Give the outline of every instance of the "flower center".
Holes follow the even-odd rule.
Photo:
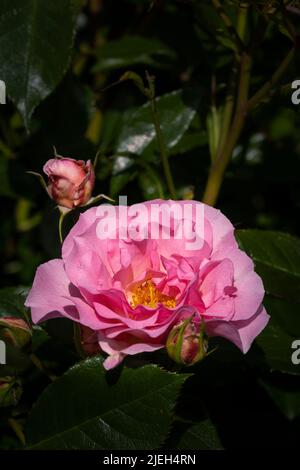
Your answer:
[[[172,297],[166,295],[160,292],[156,287],[153,281],[148,280],[136,285],[131,292],[130,304],[134,309],[139,305],[141,305],[152,308],[157,308],[158,304],[162,304],[168,308],[174,308],[176,305],[176,300]]]

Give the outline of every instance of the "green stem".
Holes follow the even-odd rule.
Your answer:
[[[240,79],[239,84],[237,101],[236,116],[242,113],[246,115],[247,111],[246,107],[248,98],[250,82],[250,75],[252,63],[251,57],[246,53],[244,53],[241,59]]]
[[[247,100],[249,88],[251,63],[251,59],[249,55],[245,50],[244,42],[246,33],[249,4],[246,4],[239,7],[238,11],[237,30],[235,29],[218,0],[212,0],[214,5],[227,28],[234,32],[238,39],[238,43],[241,54],[240,61],[240,77],[238,91],[236,110],[233,118],[235,102],[235,92],[236,86],[237,68],[236,64],[238,57],[235,58],[234,64],[229,81],[222,122],[222,128],[218,146],[217,157],[213,163],[211,168],[204,195],[204,202],[214,205],[218,196],[222,182],[224,173],[230,159],[231,154],[243,128],[246,114],[245,109],[245,104]]]
[[[246,2],[245,4],[241,4],[238,9],[238,11],[237,32],[242,41],[244,41],[246,33],[249,6]]]
[[[165,199],[165,197],[163,187],[159,177],[158,177],[156,173],[148,164],[144,162],[141,159],[137,161],[140,166],[147,171],[148,175],[151,177],[157,188],[158,195],[160,199]]]
[[[64,212],[60,212],[59,223],[59,227],[58,225],[59,231],[59,235],[61,245],[63,243],[63,239],[62,230],[63,222],[65,215],[65,213]]]
[[[264,84],[249,100],[247,106],[248,110],[252,110],[266,95],[272,91],[272,89],[278,82],[284,74],[287,69],[292,61],[294,57],[295,53],[295,48],[294,46],[283,60],[278,68],[272,76],[269,81]]]
[[[26,443],[25,438],[22,427],[21,426],[14,418],[8,418],[8,422],[10,426],[16,435],[23,446],[25,446]]]
[[[243,41],[237,30],[235,28],[230,18],[227,14],[219,0],[212,0],[212,3],[218,14],[220,18],[226,27],[230,35],[231,35],[235,42],[239,53],[246,49]],[[246,6],[242,8],[247,12],[248,8]],[[246,22],[246,17],[245,20]]]
[[[31,353],[30,356],[29,356],[32,362],[36,367],[36,368],[44,374],[53,382],[57,379],[57,377],[46,369],[39,358],[33,353]]]
[[[221,153],[212,166],[204,193],[203,202],[210,205],[214,205],[217,199],[223,179],[224,173],[232,155],[232,152],[241,133],[246,119],[247,111],[246,107],[250,81],[251,61],[252,63],[250,56],[245,52],[241,56],[240,74],[240,78],[238,92],[238,99],[234,119],[226,140],[224,147]]]
[[[155,95],[155,77],[150,75],[146,70],[146,79],[148,83],[148,88],[146,87],[142,78],[134,72],[128,71],[123,74],[118,83],[125,80],[132,80],[141,92],[148,98],[150,105],[157,140],[162,163],[165,177],[169,193],[172,199],[177,199],[175,187],[169,163],[168,157],[167,150],[161,128]]]
[[[292,21],[290,21],[289,17],[289,13],[285,5],[280,5],[280,9],[282,14],[283,20],[287,30],[289,33],[292,40],[296,43],[298,34],[297,35],[297,31]]]
[[[169,163],[166,146],[164,140],[162,133],[160,124],[158,111],[155,97],[150,97],[150,104],[154,123],[156,135],[158,143],[160,153],[163,167],[168,189],[172,199],[176,200],[177,199],[175,187]]]
[[[229,130],[225,129],[221,137],[218,157],[211,168],[204,194],[203,201],[208,204],[213,205],[215,204],[219,194],[225,171],[230,161],[234,149],[243,129],[248,113],[269,94],[282,77],[295,56],[295,45],[289,52],[271,78],[252,98],[248,99],[250,80],[250,74],[252,62],[250,55],[245,51],[241,54],[240,77],[238,91],[237,104],[233,122]],[[239,24],[239,34],[245,34],[246,29],[244,17]],[[227,104],[227,108],[226,127],[230,121],[231,104]],[[246,15],[245,11],[240,14]]]
[[[169,162],[167,151],[161,130],[155,98],[151,99],[151,107],[154,124],[155,130],[162,162],[168,188],[170,194],[172,199],[177,199],[175,187],[170,167]]]
[[[217,155],[219,157],[225,144],[229,130],[231,125],[234,108],[234,101],[235,103],[234,95],[236,83],[237,69],[236,65],[234,65],[229,82],[227,95],[226,97],[224,110],[222,118],[222,126],[219,143]]]

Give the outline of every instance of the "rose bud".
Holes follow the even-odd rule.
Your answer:
[[[178,364],[182,364],[187,366],[191,366],[200,361],[207,355],[208,346],[208,342],[204,332],[204,324],[195,323],[192,316],[174,326],[170,332],[166,342],[166,346],[169,357]]]
[[[90,200],[94,185],[95,179],[95,175],[93,166],[90,160],[86,162],[69,158],[65,158],[57,156],[57,157],[47,161],[43,168],[43,170],[48,177],[47,188],[48,195],[60,206],[70,209],[84,205]]]
[[[0,377],[0,407],[8,407],[17,405],[21,397],[22,393],[22,389],[20,381],[12,377],[7,376],[3,377]]]
[[[23,320],[18,318],[10,317],[0,317],[0,338],[16,347],[21,348],[30,342],[32,334],[31,330],[28,324]]]

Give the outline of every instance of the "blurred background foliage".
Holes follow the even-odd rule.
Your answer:
[[[46,195],[27,170],[42,171],[42,166],[53,154],[53,145],[61,155],[81,159],[93,158],[99,149],[100,156],[96,170],[97,182],[95,193],[103,192],[113,197],[127,193],[129,203],[169,195],[164,181],[148,102],[130,80],[104,90],[118,81],[124,72],[131,69],[144,77],[146,69],[155,76],[161,123],[168,148],[170,164],[179,197],[202,199],[210,164],[207,125],[207,115],[213,103],[218,110],[223,106],[228,78],[233,65],[233,43],[210,1],[179,0],[175,1],[122,0],[108,1],[73,2],[74,16],[62,16],[69,2],[60,2],[60,11],[56,18],[59,35],[47,38],[49,45],[36,44],[36,56],[29,56],[31,71],[28,76],[29,82],[37,67],[44,67],[46,89],[31,90],[32,83],[25,82],[23,90],[27,91],[29,109],[24,107],[16,91],[20,78],[12,84],[23,65],[20,61],[22,38],[15,39],[11,24],[5,24],[10,33],[2,46],[6,47],[7,63],[0,66],[0,77],[6,80],[8,92],[18,105],[19,112],[10,100],[1,108],[0,175],[0,190],[2,201],[1,248],[3,260],[1,264],[3,285],[30,284],[38,263],[58,254],[58,243],[55,223],[49,223],[57,215]],[[218,206],[233,222],[237,228],[250,227],[277,229],[299,234],[300,186],[299,108],[292,104],[290,86],[282,93],[277,89],[267,103],[258,107],[249,117],[243,134],[234,151],[232,161],[226,173]],[[251,95],[271,76],[287,53],[291,43],[284,28],[278,26],[272,7],[268,12],[265,2],[258,2],[251,18],[251,27],[255,33],[261,20],[265,29],[262,45],[253,51],[254,64],[251,85]],[[283,85],[297,79],[297,57],[282,80]],[[234,20],[236,9],[234,2],[228,2],[228,12]],[[72,37],[68,21],[73,21],[75,30],[74,46],[71,50]],[[40,28],[50,27],[44,17]],[[52,64],[54,69],[50,78],[47,74]],[[212,79],[217,83],[212,91]]]
[[[163,173],[148,101],[131,80],[118,81],[130,69],[144,78],[146,71],[155,76],[160,119],[178,198],[202,200],[214,149],[214,133],[222,129],[221,113],[225,102],[227,83],[234,65],[236,44],[210,0],[67,0],[40,2],[34,13],[32,0],[2,0],[0,8],[0,79],[5,80],[9,99],[0,109],[0,125],[1,267],[2,287],[30,286],[38,264],[61,254],[57,226],[58,212],[43,189],[28,171],[42,172],[43,164],[53,155],[53,145],[60,155],[92,161],[100,150],[96,171],[96,186],[94,194],[103,193],[115,198],[121,194],[127,195],[130,204],[147,199],[170,196]],[[248,228],[285,231],[300,236],[300,142],[299,138],[300,108],[291,103],[291,82],[299,77],[299,55],[297,52],[280,82],[250,114],[226,172],[217,205],[239,229]],[[255,355],[250,353],[246,365],[230,344],[225,369],[220,354],[208,359],[203,372],[208,378],[204,384],[198,376],[190,382],[179,409],[188,410],[184,405],[196,388],[206,404],[205,410],[198,410],[199,417],[210,415],[225,447],[261,447],[271,445],[294,446],[299,438],[300,393],[298,377],[276,375],[255,378],[250,364]],[[255,37],[255,46],[251,50],[253,65],[249,95],[254,94],[272,75],[289,51],[296,36],[298,42],[300,10],[291,2],[253,1],[245,41]],[[182,447],[212,435],[210,446],[220,447],[208,423],[202,432],[197,428],[182,438]],[[224,1],[224,9],[234,25],[237,21],[238,4],[250,2]],[[281,336],[284,354],[290,354],[290,337]],[[35,383],[34,396],[45,386],[43,380],[29,377]],[[176,445],[179,434],[169,436],[168,446]],[[3,438],[2,446],[14,446],[9,435]],[[191,416],[184,416],[179,423],[184,428]],[[67,365],[74,361],[72,352],[65,360]],[[269,332],[269,347],[276,332]],[[60,342],[55,347],[59,356]]]
[[[169,195],[164,182],[148,102],[130,80],[107,89],[112,84],[118,81],[124,72],[131,69],[144,77],[146,69],[155,76],[161,122],[168,149],[170,164],[179,197],[202,199],[210,164],[207,125],[207,115],[213,103],[219,111],[224,103],[227,82],[233,65],[233,42],[210,1],[177,0],[173,1],[124,0],[120,1],[92,0],[88,2],[75,1],[73,15],[65,15],[70,2],[64,1],[54,7],[58,33],[49,35],[44,43],[30,36],[32,50],[28,57],[30,71],[26,79],[21,75],[25,64],[20,60],[25,39],[14,34],[12,21],[2,26],[10,32],[0,42],[7,60],[0,68],[0,77],[6,80],[8,92],[19,109],[10,101],[0,109],[0,190],[2,201],[1,248],[3,260],[1,267],[4,285],[29,284],[38,263],[59,253],[55,223],[49,223],[57,215],[45,194],[27,170],[41,171],[45,161],[53,155],[53,145],[61,155],[84,159],[93,158],[99,149],[100,156],[96,170],[97,182],[95,193],[103,192],[115,198],[119,194],[127,194],[129,203]],[[249,116],[246,127],[234,151],[232,161],[226,173],[218,205],[238,228],[249,227],[283,230],[300,234],[299,215],[300,206],[299,107],[292,105],[290,86],[282,94],[277,88],[265,106],[261,105]],[[251,90],[252,94],[271,76],[287,53],[291,42],[268,2],[258,2],[250,20],[251,34],[259,32],[264,40],[253,52],[254,63]],[[298,57],[285,75],[282,84],[287,84],[297,78]],[[32,89],[35,70],[42,70],[43,82]],[[36,21],[40,29],[50,28],[46,17],[42,19],[38,14]],[[227,2],[228,14],[235,20],[236,2]],[[20,94],[25,92],[27,97],[25,107]],[[50,1],[45,13],[51,15]],[[28,11],[28,28],[32,27]]]

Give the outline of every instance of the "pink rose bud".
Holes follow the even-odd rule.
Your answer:
[[[16,347],[21,348],[30,342],[32,335],[31,329],[27,323],[23,320],[18,318],[10,317],[0,317],[0,338]]]
[[[75,207],[84,205],[90,200],[94,185],[95,179],[94,170],[90,160],[86,162],[69,158],[58,157],[53,159],[48,160],[42,169],[48,177],[47,187],[47,191],[49,195],[59,206],[71,209]]]
[[[173,327],[169,334],[166,344],[167,350],[169,357],[177,363],[182,365],[191,366],[205,358],[208,348],[208,342],[204,332],[204,322],[203,325],[194,322],[193,317],[189,317]]]
[[[22,393],[22,389],[20,381],[13,377],[6,376],[4,377],[0,377],[0,407],[8,407],[17,405],[21,397]]]

